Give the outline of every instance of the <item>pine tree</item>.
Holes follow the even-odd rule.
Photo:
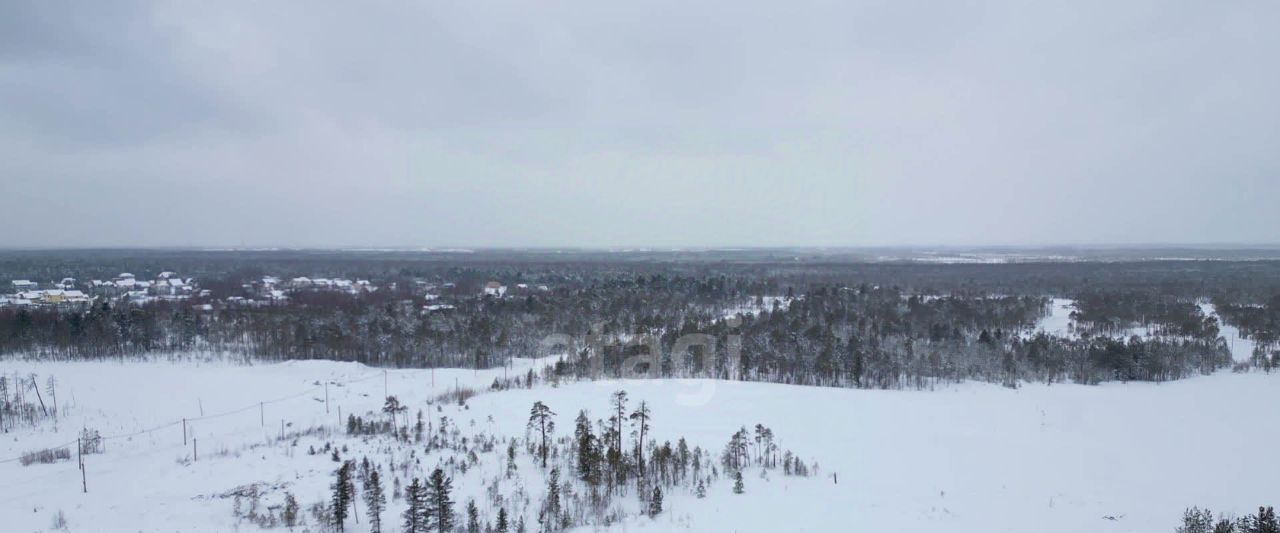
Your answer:
[[[547,467],[548,443],[549,434],[554,433],[554,422],[551,418],[556,415],[542,401],[536,401],[531,409],[528,424],[529,429],[537,429],[540,433],[540,440],[539,451],[543,468]]]
[[[737,470],[747,465],[749,461],[748,447],[749,435],[745,427],[741,427],[739,431],[733,434],[723,453],[722,461],[726,469]]]
[[[734,472],[734,480],[733,492],[736,494],[744,494],[744,484],[742,475],[740,470]]]
[[[678,441],[676,449],[676,464],[675,475],[677,482],[682,481],[686,475],[690,460],[690,451],[684,438],[682,436]]]
[[[354,493],[352,478],[353,462],[347,461],[342,464],[335,473],[336,479],[332,487],[333,492],[331,503],[332,507],[331,512],[334,522],[334,526],[337,531],[343,531],[345,526],[344,522],[348,514],[348,507],[351,506]]]
[[[403,406],[399,401],[397,397],[393,395],[385,397],[385,403],[382,409],[382,411],[390,416],[393,425],[394,427],[395,418],[396,414],[407,410],[407,406]]]
[[[1280,522],[1278,522],[1273,507],[1260,507],[1255,522],[1254,529],[1254,533],[1280,533]]]
[[[660,487],[655,486],[650,499],[648,507],[648,514],[652,517],[657,515],[662,512],[663,495]]]
[[[467,533],[480,533],[480,526],[479,522],[478,509],[474,501],[475,500],[469,500],[467,507]]]
[[[281,517],[283,524],[287,527],[291,528],[297,525],[298,521],[299,504],[293,494],[286,492],[284,505]]]
[[[505,508],[499,508],[497,515],[495,529],[495,533],[508,533],[509,528],[508,517]]]
[[[380,480],[377,469],[370,469],[364,484],[364,497],[370,518],[371,533],[381,533],[381,514],[385,508],[386,503],[385,496]]]
[[[437,533],[448,533],[455,526],[452,508],[453,503],[450,497],[451,489],[451,479],[446,477],[441,469],[436,468],[431,475],[426,490],[427,512],[434,519]]]
[[[545,524],[547,528],[553,530],[557,528],[561,511],[559,473],[559,468],[551,470],[548,483],[546,499],[543,510],[545,514]]]
[[[639,475],[643,476],[645,471],[644,454],[644,448],[645,436],[649,428],[649,422],[651,418],[651,413],[645,401],[641,401],[636,410],[629,417],[633,422],[636,427],[635,431],[638,433],[638,439],[636,445],[637,463]]]
[[[703,479],[699,478],[696,486],[695,493],[696,497],[700,499],[705,498],[706,494],[706,488]]]
[[[596,437],[592,434],[590,423],[585,410],[580,412],[575,422],[575,436],[577,443],[577,469],[578,477],[590,487],[594,489],[600,482],[599,464],[600,460],[599,448]]]
[[[1176,533],[1211,533],[1211,528],[1214,522],[1212,512],[1207,509],[1203,510],[1194,507],[1184,511],[1183,521],[1183,525],[1176,529]]]
[[[358,471],[358,476],[361,483],[362,487],[368,485],[368,479],[372,466],[367,456],[362,457]]]
[[[403,533],[424,533],[428,531],[430,517],[427,512],[427,505],[425,489],[419,479],[415,477],[405,489],[404,497],[408,506],[402,514],[403,520]]]
[[[617,441],[611,444],[619,451],[623,450],[622,429],[623,419],[625,414],[627,399],[627,395],[625,391],[619,390],[612,395],[611,402],[615,414],[609,418],[614,425],[614,436]]]

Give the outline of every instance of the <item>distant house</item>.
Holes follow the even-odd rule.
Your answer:
[[[38,291],[39,298],[32,298],[42,304],[53,305],[76,304],[88,303],[90,300],[82,291],[76,290],[53,289],[51,290]]]
[[[34,290],[38,288],[38,283],[28,280],[13,280],[12,285],[15,292],[18,292]]]
[[[191,291],[190,285],[179,277],[171,277],[159,280],[154,285],[154,292],[159,295],[176,296],[185,294]]]
[[[488,296],[502,297],[506,293],[507,287],[496,281],[491,281],[486,283],[483,289],[483,295]]]

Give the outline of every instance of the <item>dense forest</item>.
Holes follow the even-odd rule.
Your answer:
[[[1213,301],[1222,317],[1264,348],[1255,364],[1271,368],[1280,334],[1280,261],[1185,261],[1041,262],[972,265],[836,261],[824,256],[800,260],[727,253],[702,255],[498,253],[464,254],[249,252],[167,252],[95,255],[84,252],[10,254],[0,260],[0,270],[16,278],[45,279],[106,275],[127,268],[143,273],[179,267],[196,276],[209,295],[145,305],[100,301],[81,309],[0,307],[0,353],[19,358],[94,359],[192,353],[259,360],[336,359],[385,366],[501,366],[512,358],[567,354],[556,370],[563,378],[636,373],[652,376],[700,376],[871,388],[927,388],[937,383],[973,379],[1015,385],[1020,381],[1170,380],[1232,366],[1231,356],[1219,335],[1218,317],[1206,315],[1198,303]],[[342,275],[375,280],[379,290],[354,294],[300,290],[270,304],[252,305],[252,283],[263,276]],[[1035,330],[1036,323],[1048,313],[1049,297],[1074,298],[1076,331],[1071,336]],[[487,281],[544,288],[482,296]]]

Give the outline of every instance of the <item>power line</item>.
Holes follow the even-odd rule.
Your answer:
[[[188,422],[207,420],[238,414],[266,404],[273,404],[294,399],[321,391],[322,386],[314,386],[308,389],[298,393],[269,400],[257,402],[244,407],[213,414],[184,419]],[[130,433],[105,436],[100,436],[101,440],[113,440],[138,436],[177,426],[183,423],[182,418],[146,429]],[[365,381],[381,376],[382,372],[375,372],[362,377],[343,381],[330,381],[335,384],[346,385]],[[77,439],[59,444],[42,448],[48,450],[63,448],[77,443]],[[25,454],[6,459],[0,460],[0,464],[21,461]]]

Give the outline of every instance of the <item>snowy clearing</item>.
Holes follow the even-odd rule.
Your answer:
[[[732,431],[761,422],[775,430],[783,446],[821,467],[811,478],[747,475],[745,495],[733,495],[722,478],[701,501],[684,492],[668,495],[666,512],[653,519],[633,516],[614,530],[767,531],[802,530],[985,531],[1172,531],[1183,509],[1193,504],[1241,514],[1275,499],[1273,481],[1280,470],[1270,458],[1280,431],[1272,422],[1280,391],[1280,375],[1225,373],[1164,384],[1028,385],[1016,390],[985,384],[966,384],[935,391],[874,391],[702,380],[602,381],[480,394],[461,408],[455,404],[427,407],[426,401],[456,386],[486,387],[505,371],[436,370],[433,389],[430,370],[388,370],[385,387],[414,410],[425,409],[430,417],[447,416],[461,428],[523,438],[530,405],[540,399],[557,412],[558,435],[569,434],[579,408],[603,418],[610,393],[624,388],[634,401],[648,400],[654,413],[653,435],[660,441],[680,436],[718,455]],[[312,361],[255,366],[154,363],[5,363],[3,371],[57,376],[65,412],[58,428],[18,429],[0,441],[0,459],[73,440],[81,426],[96,428],[105,436],[160,429],[106,443],[106,454],[86,456],[88,493],[83,495],[76,460],[23,467],[15,461],[0,464],[0,510],[12,531],[42,531],[61,509],[75,531],[219,531],[256,528],[231,518],[232,500],[215,496],[251,482],[290,487],[304,505],[325,498],[336,462],[303,451],[324,439],[303,437],[297,448],[270,442],[277,434],[318,424],[341,428],[338,412],[374,412],[383,404],[383,371],[355,364]],[[468,475],[454,475],[458,502],[482,498],[482,476],[501,467],[482,463]],[[199,418],[201,407],[206,415],[231,414],[188,423],[188,438],[199,440],[200,459],[194,463],[176,420]],[[519,468],[531,493],[541,485],[536,466],[525,458]],[[362,450],[376,447],[338,433],[326,438]],[[547,362],[526,360],[507,372],[513,375]],[[325,412],[323,382],[348,382],[329,386],[330,410]],[[396,524],[399,503],[391,503],[388,524]]]

